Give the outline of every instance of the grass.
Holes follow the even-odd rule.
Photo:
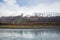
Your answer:
[[[3,25],[1,26],[0,27],[1,28],[38,28],[35,26],[22,26],[10,25]],[[39,25],[39,27],[40,27],[40,26]]]
[[[7,25],[3,25],[1,26],[0,27],[1,28],[16,28],[20,29],[18,28],[23,29],[31,29],[42,28],[55,28],[55,26],[19,26]]]
[[[22,23],[20,24],[0,24],[0,28],[53,28],[57,26],[60,26],[60,23]]]

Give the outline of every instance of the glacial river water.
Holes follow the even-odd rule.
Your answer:
[[[60,29],[0,29],[0,40],[60,40]]]

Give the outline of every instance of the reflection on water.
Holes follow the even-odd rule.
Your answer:
[[[60,29],[0,29],[0,40],[60,40]]]

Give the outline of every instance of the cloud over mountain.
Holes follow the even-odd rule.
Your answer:
[[[24,13],[25,15],[29,15],[27,14],[32,15],[32,13],[37,12],[44,13],[45,16],[47,12],[55,12],[60,13],[60,0],[0,0],[0,16],[12,16],[21,15],[19,14]],[[56,15],[55,13],[54,15]]]

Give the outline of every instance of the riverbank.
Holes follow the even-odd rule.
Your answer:
[[[0,28],[9,28],[14,29],[12,28],[17,29],[15,28],[20,29],[35,29],[46,28],[60,28],[60,26],[22,26],[14,25],[16,26],[12,25],[0,25]]]
[[[39,28],[37,29],[42,28],[60,28],[60,22],[58,23],[53,23],[55,22],[50,23],[46,22],[48,23],[26,23],[14,24],[10,23],[12,24],[6,23],[0,23],[0,28],[14,28],[27,29],[35,29]]]

